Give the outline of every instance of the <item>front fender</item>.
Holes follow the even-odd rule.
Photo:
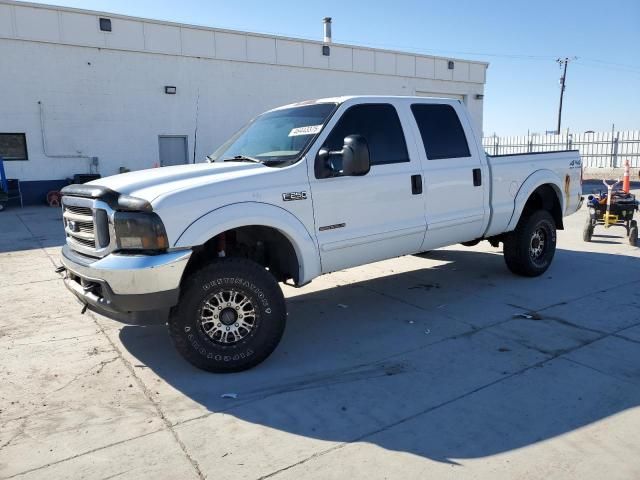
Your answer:
[[[257,202],[242,202],[218,208],[202,216],[189,225],[180,235],[173,246],[174,248],[191,247],[201,245],[218,234],[231,229],[246,226],[261,226],[274,228],[284,235],[291,243],[297,256],[299,268],[299,284],[304,284],[320,274],[321,270],[319,253],[316,244],[307,229],[299,219],[288,211],[270,204]]]
[[[507,227],[506,231],[511,231],[515,229],[527,201],[533,192],[539,187],[546,184],[550,184],[553,188],[560,203],[561,208],[561,212],[565,212],[565,199],[562,193],[562,179],[553,171],[546,169],[534,171],[522,184],[516,195],[514,203],[514,211]]]

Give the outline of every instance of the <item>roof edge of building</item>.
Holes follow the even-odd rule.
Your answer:
[[[132,16],[117,13],[85,9],[24,1],[8,0],[0,0],[0,4],[60,11],[73,13],[93,15],[154,24],[168,26],[242,35],[274,39],[311,43],[319,45],[325,45],[323,41],[319,40],[275,34],[262,33],[207,26],[194,24],[189,24],[149,18]],[[449,60],[481,65],[488,67],[489,62],[459,58],[389,49],[372,47],[360,45],[331,42],[332,46],[348,48],[354,48],[362,50],[400,55],[406,55],[424,58],[444,60]]]

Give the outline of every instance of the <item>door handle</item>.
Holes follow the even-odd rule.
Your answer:
[[[412,194],[416,195],[418,194],[422,194],[423,190],[422,183],[422,177],[420,174],[416,174],[411,176],[411,184]]]
[[[481,186],[482,182],[481,168],[475,168],[477,169],[473,169],[473,185],[476,186]]]

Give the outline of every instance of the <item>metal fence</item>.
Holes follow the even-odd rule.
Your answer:
[[[632,167],[640,167],[640,130],[629,131],[592,132],[575,134],[567,131],[559,135],[540,135],[532,134],[524,136],[501,137],[495,136],[483,137],[483,145],[488,155],[495,155],[536,152],[546,152],[571,149],[579,150],[585,167],[596,168],[610,168],[623,167],[627,159]]]

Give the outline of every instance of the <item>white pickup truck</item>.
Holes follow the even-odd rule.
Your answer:
[[[132,312],[170,308],[169,332],[177,349],[192,365],[217,373],[248,369],[267,358],[280,341],[286,323],[286,305],[278,281],[301,287],[321,274],[394,257],[427,251],[459,242],[469,246],[486,239],[496,248],[502,241],[506,264],[513,273],[526,276],[539,276],[550,266],[556,248],[556,229],[563,229],[563,217],[577,211],[581,204],[581,161],[577,151],[487,157],[460,100],[404,97],[352,96],[303,102],[271,110],[255,118],[202,163],[126,173],[63,189],[63,217],[67,241],[61,252],[66,285],[84,305],[100,312]]]

